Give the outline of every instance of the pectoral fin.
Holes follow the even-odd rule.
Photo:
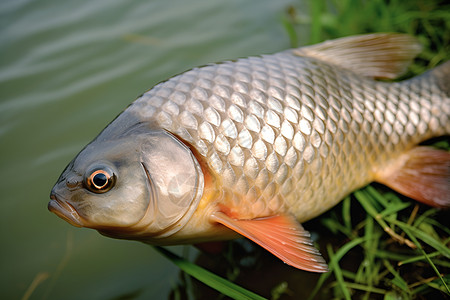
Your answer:
[[[420,146],[415,148],[400,156],[398,159],[385,169],[380,171],[377,175],[377,181],[386,185],[402,194],[429,205],[439,207],[450,207],[450,152],[429,147]]]
[[[317,249],[313,245],[313,243],[310,238],[310,234],[290,215],[279,215],[263,218],[244,220],[234,219],[221,212],[217,212],[212,215],[212,220],[222,224],[255,242],[288,264],[292,266],[303,270],[315,272],[328,272],[327,265]]]

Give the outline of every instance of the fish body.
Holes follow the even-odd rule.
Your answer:
[[[378,181],[418,200],[438,206],[449,206],[449,157],[448,152],[416,146],[429,138],[450,134],[450,62],[422,76],[405,81],[392,83],[377,81],[371,77],[396,77],[419,50],[416,41],[408,36],[395,34],[374,34],[347,38],[307,47],[196,68],[158,84],[135,101],[109,125],[69,164],[52,191],[50,209],[74,225],[93,228],[108,236],[137,240],[160,245],[201,242],[233,238],[240,234],[250,238],[288,263],[302,269],[321,272],[326,270],[326,265],[312,245],[307,232],[298,223],[315,217],[332,207],[351,192],[373,181]],[[423,175],[429,167],[439,174],[423,181]],[[418,177],[420,188],[410,186]],[[420,170],[412,176],[410,169]]]

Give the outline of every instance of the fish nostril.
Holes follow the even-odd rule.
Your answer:
[[[74,179],[67,179],[65,184],[67,184],[65,185],[69,188],[74,188],[78,186],[78,181]]]

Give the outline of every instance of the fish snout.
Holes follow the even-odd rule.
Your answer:
[[[81,227],[86,226],[78,213],[72,205],[66,201],[60,198],[55,191],[55,188],[53,188],[50,195],[50,200],[48,204],[48,210],[72,225],[77,227]]]

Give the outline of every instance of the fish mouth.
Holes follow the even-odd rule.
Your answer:
[[[85,225],[83,221],[78,213],[74,208],[73,206],[68,203],[64,201],[59,200],[56,196],[57,195],[52,194],[50,197],[51,200],[48,204],[48,208],[50,212],[54,213],[59,217],[66,221],[72,225],[78,227],[84,227]]]

